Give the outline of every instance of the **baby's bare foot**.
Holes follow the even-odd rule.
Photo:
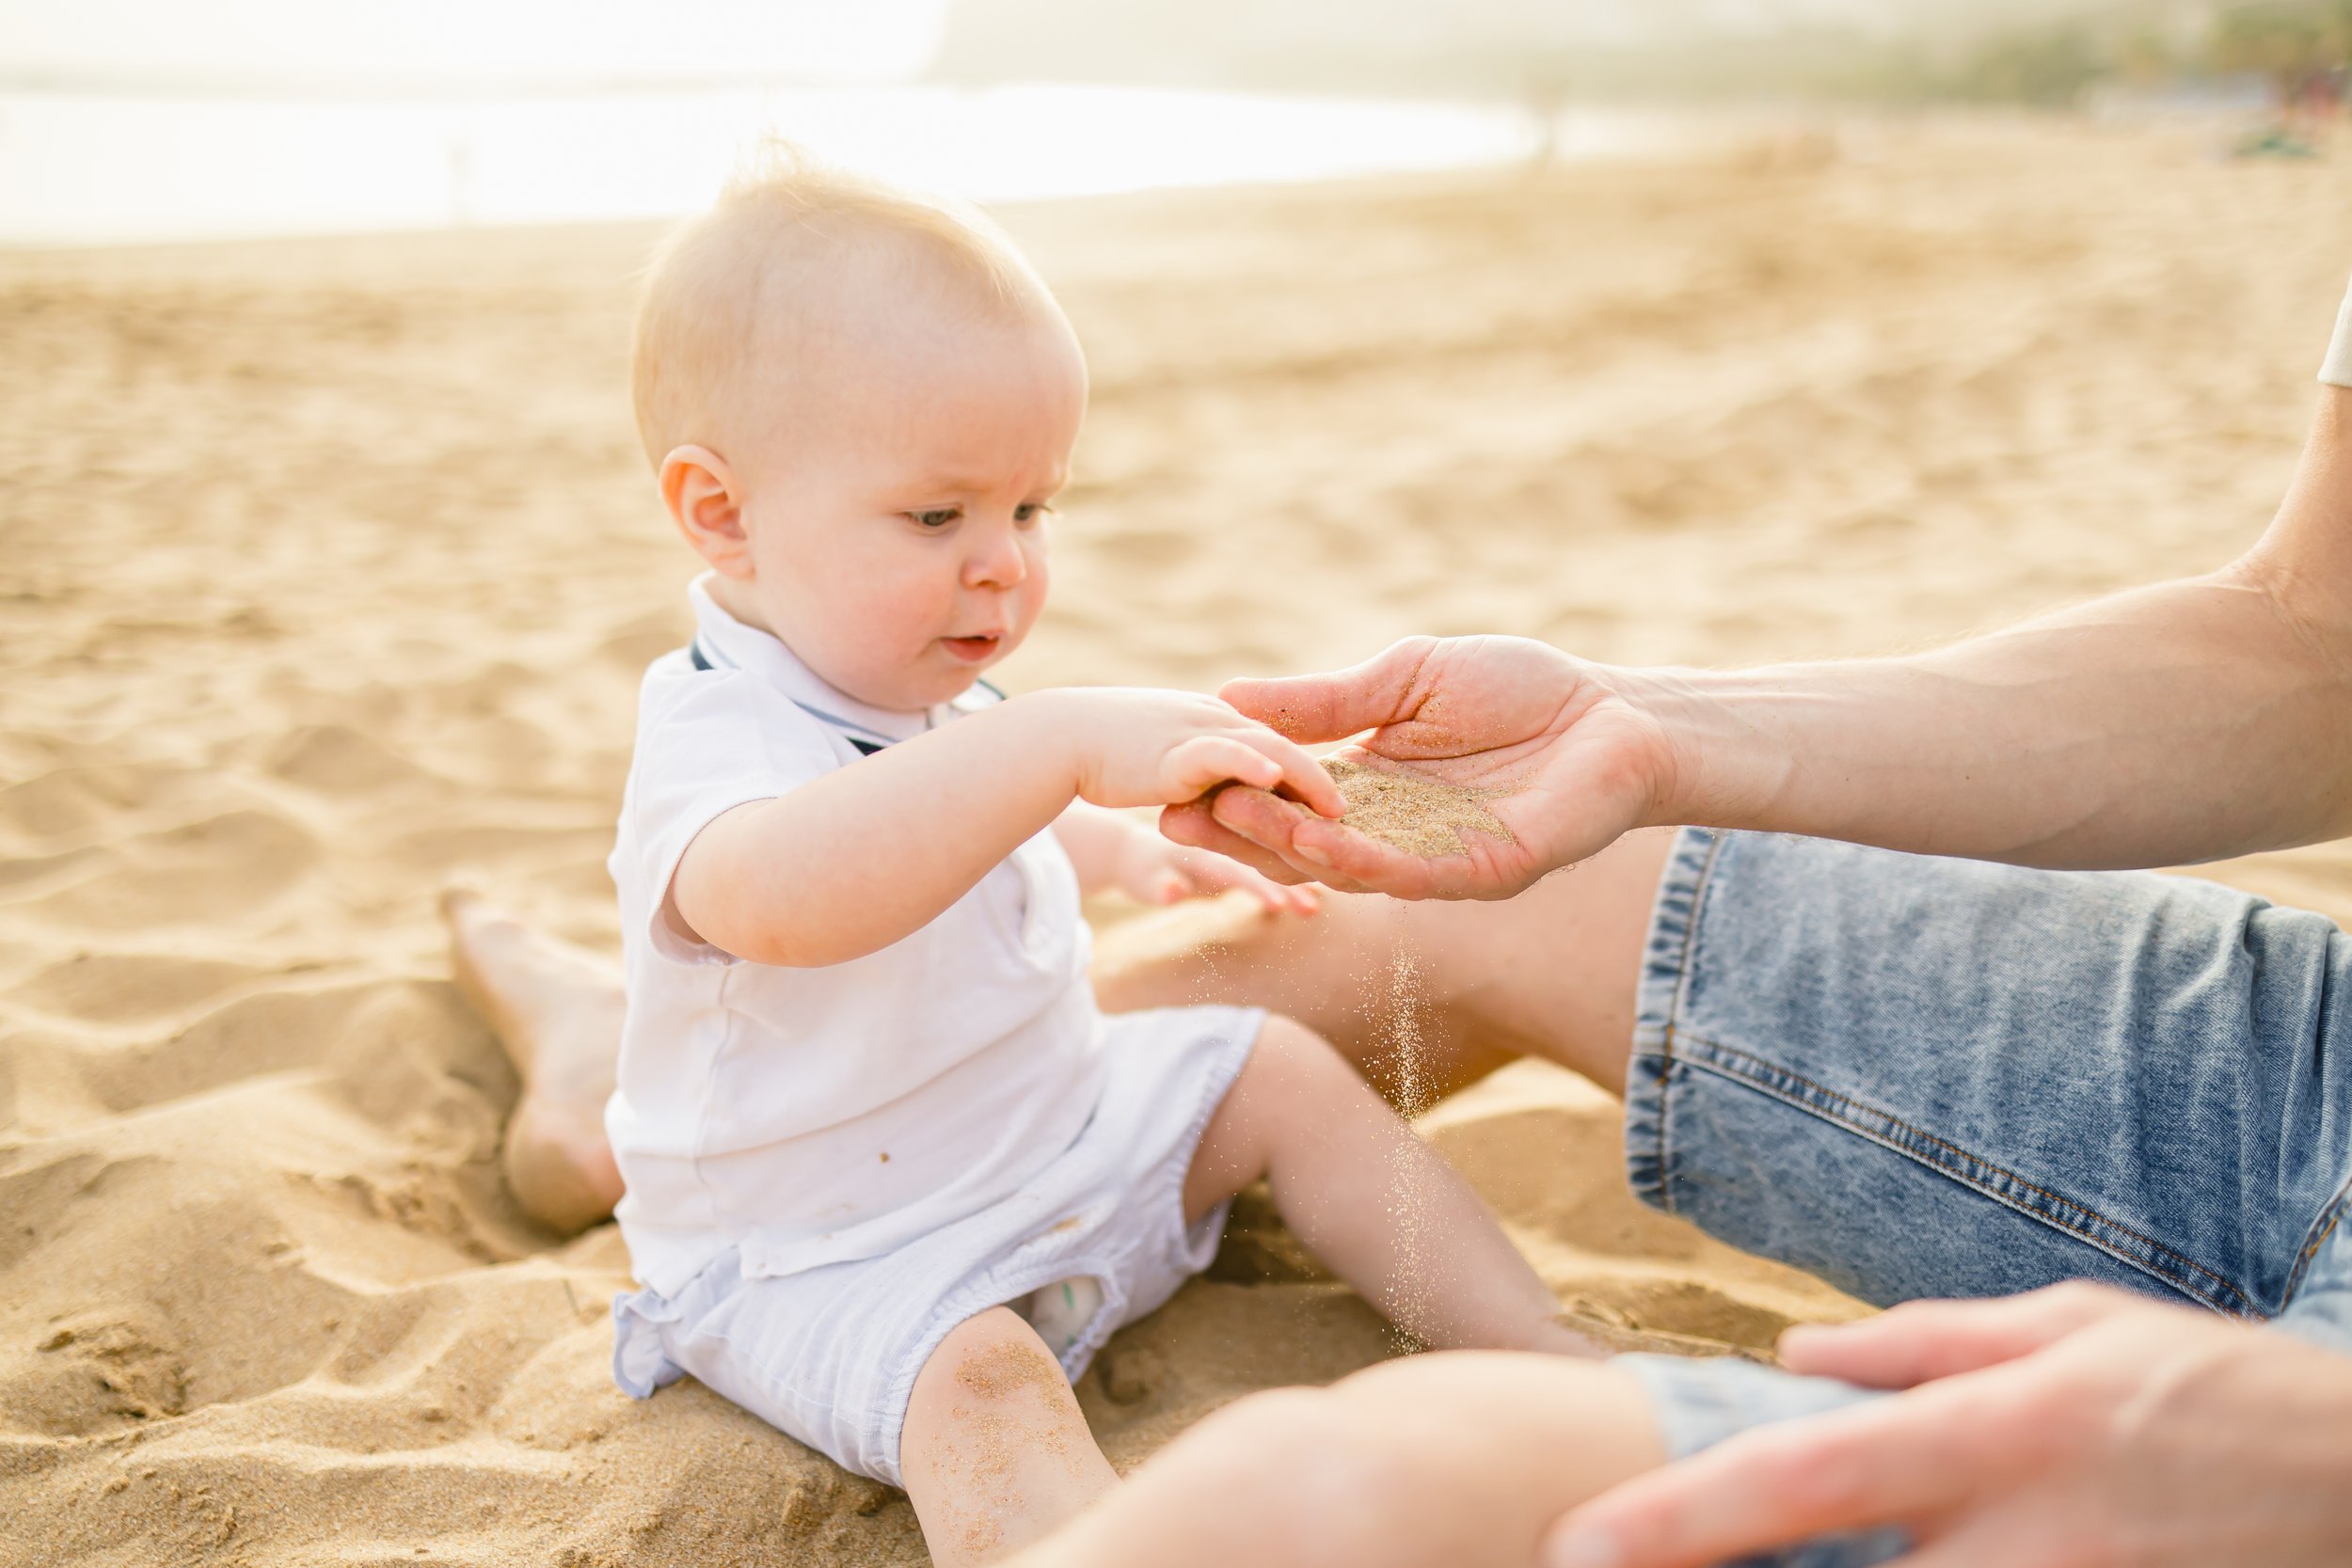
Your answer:
[[[603,1128],[603,1111],[613,1087],[623,1012],[621,983],[612,967],[588,952],[532,929],[469,887],[445,892],[439,905],[449,931],[453,969],[459,988],[492,1028],[524,1085],[506,1130],[501,1155],[506,1178],[519,1207],[538,1224],[568,1235],[607,1218],[623,1189]]]

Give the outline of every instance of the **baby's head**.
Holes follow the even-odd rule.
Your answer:
[[[717,574],[713,594],[733,616],[774,633],[831,685],[873,706],[908,711],[948,700],[1017,646],[1035,622],[1047,590],[1045,514],[1066,477],[1086,399],[1086,370],[1073,334],[1053,297],[1008,241],[981,220],[862,178],[785,158],[772,170],[740,182],[662,245],[646,281],[636,325],[632,378],[637,422],[669,510],[688,541]]]

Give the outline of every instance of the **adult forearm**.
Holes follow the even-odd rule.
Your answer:
[[[2328,388],[2292,490],[2268,532],[2244,559],[2218,574],[2119,594],[1931,654],[1913,657],[1717,673],[1629,673],[1632,690],[1660,715],[1672,737],[1673,763],[1661,817],[1831,836],[1912,850],[2073,867],[2178,864],[2352,833],[2352,391]]]
[[[1698,823],[1839,837],[1899,849],[2076,868],[2187,863],[2335,836],[2352,828],[2352,684],[2265,585],[2245,571],[2122,594],[1938,652],[1908,658],[1634,678],[1654,683],[1647,698],[1675,736],[1678,797],[1668,815]]]

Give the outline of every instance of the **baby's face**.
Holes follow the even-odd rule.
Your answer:
[[[850,322],[810,349],[772,404],[780,415],[744,455],[728,454],[740,481],[750,575],[721,579],[729,611],[774,633],[820,676],[843,692],[880,708],[913,711],[952,699],[1020,644],[1037,619],[1047,594],[1047,507],[1064,484],[1086,399],[1085,367],[1066,325],[1056,319],[996,322],[944,309],[921,307]]]

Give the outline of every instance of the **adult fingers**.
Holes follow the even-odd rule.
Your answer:
[[[1403,899],[1502,896],[1500,883],[1482,882],[1481,867],[1468,855],[1433,858],[1410,853],[1370,838],[1338,822],[1315,818],[1290,803],[1251,790],[1222,791],[1211,808],[1221,824],[1282,858],[1290,865],[1340,891],[1377,893]]]
[[[1629,1482],[1568,1515],[1547,1535],[1537,1555],[1541,1568],[1702,1568],[1831,1532],[1901,1524],[1940,1514],[1985,1482],[1950,1434],[1951,1424],[1937,1402],[1919,1396],[1899,1397],[1755,1431]]]
[[[1410,853],[1374,839],[1341,823],[1301,821],[1292,837],[1293,857],[1323,866],[1323,879],[1342,879],[1352,884],[1404,899],[1454,895],[1454,873],[1469,868],[1470,861],[1458,856],[1438,860]]]
[[[1927,1301],[1903,1304],[1878,1317],[1838,1326],[1804,1325],[1788,1330],[1778,1351],[1787,1369],[1802,1375],[1831,1377],[1867,1387],[1897,1389],[1986,1368],[2032,1354],[2090,1323],[2140,1304],[2124,1292],[2073,1283],[2017,1296],[1980,1301]]]
[[[2001,1568],[2055,1568],[2090,1560],[2068,1550],[2046,1528],[2020,1529],[2010,1521],[1986,1521],[1983,1527],[1946,1533],[1885,1562],[1884,1568],[1983,1568],[1995,1563]]]
[[[1422,636],[1402,641],[1376,657],[1339,672],[1273,679],[1236,679],[1220,688],[1219,696],[1237,710],[1295,739],[1311,742],[1337,740],[1411,716],[1414,683],[1438,640]]]
[[[1417,894],[1428,863],[1311,815],[1295,804],[1260,790],[1221,790],[1209,807],[1220,824],[1313,879],[1349,894]],[[1401,861],[1401,869],[1387,861]]]
[[[1275,881],[1295,884],[1311,880],[1310,874],[1287,863],[1278,856],[1225,827],[1213,815],[1213,802],[1223,790],[1210,796],[1164,807],[1159,823],[1162,833],[1172,842],[1229,858]]]

